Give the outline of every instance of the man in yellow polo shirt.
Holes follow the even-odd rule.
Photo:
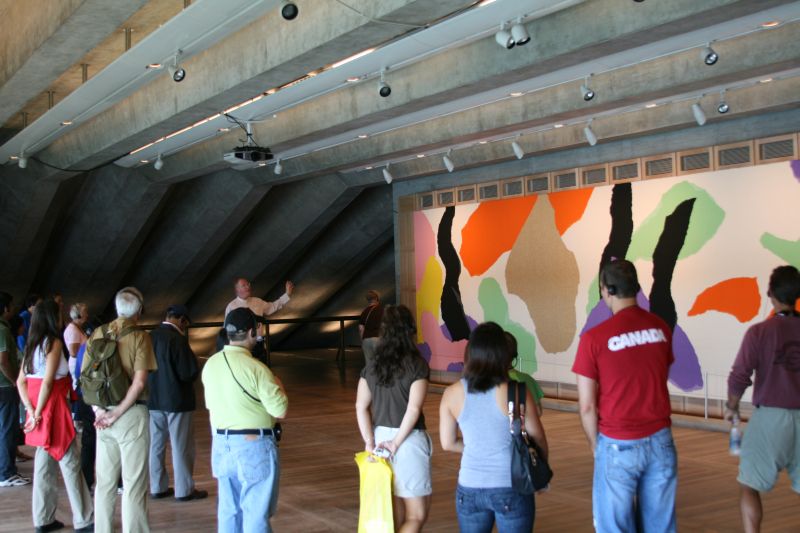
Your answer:
[[[232,310],[225,318],[225,327],[230,344],[207,360],[202,373],[206,405],[209,411],[212,430],[212,473],[218,480],[218,532],[225,533],[271,531],[269,519],[274,513],[277,503],[279,475],[279,458],[273,430],[276,420],[284,418],[288,405],[288,400],[280,380],[266,366],[250,355],[256,343],[257,325],[255,316],[248,307]]]

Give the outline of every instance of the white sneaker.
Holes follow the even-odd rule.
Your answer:
[[[7,480],[0,481],[0,487],[5,487],[22,486],[30,484],[31,482],[30,478],[23,477],[17,474],[10,476]]]

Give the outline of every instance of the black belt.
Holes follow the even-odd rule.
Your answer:
[[[273,429],[268,429],[217,429],[216,432],[219,435],[262,435],[273,436]]]

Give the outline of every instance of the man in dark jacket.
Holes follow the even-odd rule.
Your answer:
[[[197,360],[189,344],[186,329],[190,323],[188,310],[182,305],[173,305],[168,308],[165,321],[151,333],[153,347],[159,369],[148,376],[150,423],[150,490],[152,498],[162,498],[174,494],[177,501],[188,501],[207,497],[207,491],[195,489],[192,475],[195,456],[195,449],[192,422],[192,413],[197,408],[193,383],[199,375]],[[168,478],[165,466],[165,448],[168,435],[171,443],[174,477],[174,491],[168,487]]]

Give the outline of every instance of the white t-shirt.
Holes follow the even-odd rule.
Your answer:
[[[46,367],[46,355],[49,348],[46,341],[35,348],[33,355],[33,373],[26,375],[29,377],[44,378],[44,375]],[[55,375],[55,379],[66,377],[69,373],[68,365],[67,361],[64,357],[60,357],[59,364]]]

